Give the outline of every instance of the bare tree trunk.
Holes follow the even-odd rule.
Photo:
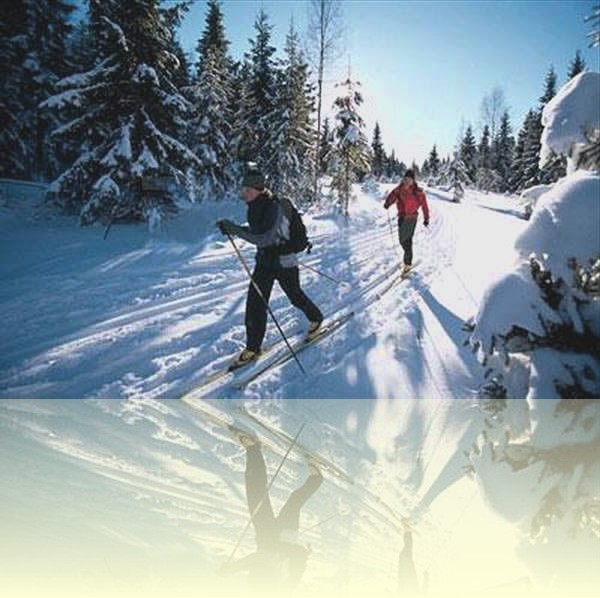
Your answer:
[[[314,174],[313,187],[313,202],[318,199],[318,179],[321,172],[320,147],[321,141],[323,81],[325,69],[328,62],[336,59],[337,49],[342,33],[340,3],[336,0],[312,0],[309,19],[309,29],[308,33],[309,43],[308,53],[313,67],[317,74],[317,127],[315,145]]]

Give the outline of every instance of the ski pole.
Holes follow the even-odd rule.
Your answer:
[[[258,512],[269,494],[269,492],[279,473],[291,451],[296,445],[300,435],[305,426],[303,422],[298,431],[280,462],[264,493],[251,514],[250,518],[239,537],[229,557],[227,563],[231,562],[245,535],[248,529],[253,522]]]
[[[249,268],[241,253],[238,248],[229,232],[225,232],[234,249],[254,288],[262,300],[268,312],[275,323],[278,330],[297,363],[303,374],[306,374],[306,372],[284,333],[279,324],[276,318],[263,295],[261,290],[255,281]]]
[[[315,268],[310,266],[307,264],[300,262],[299,261],[299,265],[304,268],[308,269],[325,278],[328,279],[337,284],[348,284],[347,282],[338,280]]]
[[[339,516],[341,515],[338,513],[334,513],[334,514],[302,530],[298,533],[298,537],[306,533],[311,530],[316,528],[326,523]]]

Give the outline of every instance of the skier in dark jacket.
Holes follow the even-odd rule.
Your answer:
[[[248,206],[247,215],[248,226],[239,226],[228,220],[218,220],[217,225],[223,234],[236,235],[257,246],[256,263],[252,278],[260,290],[260,294],[251,282],[247,294],[245,323],[247,340],[246,347],[235,360],[234,365],[243,365],[257,358],[265,335],[267,319],[267,306],[274,282],[278,281],[281,288],[293,304],[303,312],[309,321],[308,337],[316,335],[322,324],[323,314],[301,289],[296,255],[285,251],[285,243],[290,237],[290,218],[274,195],[266,186],[264,175],[254,165],[247,170],[242,182],[241,196]]]
[[[422,208],[424,217],[424,224],[427,228],[429,224],[429,210],[426,197],[423,191],[417,184],[415,178],[414,171],[407,170],[400,184],[390,192],[385,201],[384,208],[388,209],[391,205],[395,203],[397,207],[398,217],[398,230],[399,240],[404,252],[403,265],[403,274],[407,274],[410,270],[412,266],[413,254],[412,243],[417,221],[418,209]]]
[[[231,430],[238,438],[246,450],[246,463],[245,480],[247,504],[255,531],[257,548],[255,552],[239,560],[225,564],[222,569],[222,574],[230,574],[239,571],[248,571],[251,584],[256,589],[278,591],[295,587],[300,581],[306,567],[309,549],[298,542],[298,534],[301,509],[311,496],[316,492],[323,482],[323,477],[317,465],[309,460],[309,476],[302,486],[291,493],[276,517],[269,497],[266,468],[259,441],[252,435],[232,426]]]

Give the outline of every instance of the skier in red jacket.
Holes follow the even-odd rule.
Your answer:
[[[407,274],[410,270],[412,266],[413,253],[412,248],[412,242],[417,220],[418,210],[420,206],[423,211],[425,227],[429,225],[429,210],[426,197],[423,191],[417,184],[415,178],[414,171],[407,170],[400,184],[390,192],[385,201],[384,208],[388,209],[392,204],[396,203],[398,214],[398,230],[399,240],[404,252],[404,259],[403,274]]]

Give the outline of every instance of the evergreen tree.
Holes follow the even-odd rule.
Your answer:
[[[371,145],[372,157],[372,175],[378,180],[383,176],[385,167],[386,157],[381,136],[381,130],[378,122],[376,122],[374,128],[373,139]]]
[[[483,129],[481,138],[477,150],[477,167],[475,183],[478,189],[485,191],[495,190],[496,185],[495,182],[497,176],[492,169],[492,150],[490,146],[490,135],[487,123]]]
[[[95,60],[94,41],[88,14],[73,24],[72,32],[68,40],[67,55],[68,64],[72,72],[85,72],[93,67]]]
[[[58,168],[53,149],[50,144],[49,128],[58,124],[56,118],[41,111],[38,105],[52,94],[54,83],[67,72],[67,39],[71,29],[70,16],[75,7],[65,0],[18,0],[7,4],[4,10],[1,28],[0,55],[3,60],[3,77],[6,81],[0,94],[0,124],[2,128],[0,135],[0,148],[10,148],[10,156],[0,169],[10,176],[14,176],[44,180],[51,176]]]
[[[55,111],[67,111],[72,119],[53,133],[58,140],[79,141],[81,149],[79,156],[53,183],[53,189],[64,208],[79,209],[81,224],[88,224],[98,220],[110,222],[116,219],[153,219],[174,207],[174,198],[166,192],[149,198],[140,191],[145,177],[165,176],[184,184],[191,167],[201,168],[203,164],[183,142],[185,121],[191,106],[179,93],[172,80],[177,61],[171,50],[173,16],[160,10],[158,0],[139,0],[123,3],[109,3],[98,0],[90,0],[90,20],[98,54],[98,64],[88,72],[67,77],[58,83],[59,93],[45,102],[46,107]]]
[[[524,166],[523,157],[525,149],[525,144],[528,134],[529,123],[533,117],[533,110],[530,110],[526,116],[523,125],[519,131],[517,140],[513,154],[513,159],[511,165],[511,173],[509,179],[509,190],[514,193],[524,188]]]
[[[508,111],[505,111],[502,115],[497,135],[493,143],[493,169],[497,175],[496,184],[493,189],[504,193],[509,189],[510,183],[511,170],[513,162],[513,156],[515,149],[515,143],[512,132]]]
[[[250,92],[252,68],[247,57],[242,61],[234,64],[231,74],[231,99],[236,101],[230,102],[230,111],[232,115],[233,147],[232,156],[238,160],[238,171],[243,172],[242,164],[249,161],[254,161],[256,157],[256,135],[255,130],[251,123],[251,107]]]
[[[569,70],[567,76],[567,80],[571,79],[581,72],[585,71],[586,65],[584,59],[582,58],[580,50],[577,50],[575,56],[573,60],[569,66]]]
[[[441,164],[435,143],[432,149],[427,160],[429,175],[432,179],[431,183],[436,185],[440,170]]]
[[[524,138],[523,155],[522,153],[523,175],[521,189],[527,188],[541,183],[540,176],[539,161],[541,146],[541,136],[543,129],[541,122],[541,115],[539,111],[531,110],[528,114],[525,124],[526,133]]]
[[[198,78],[188,90],[188,94],[193,106],[192,117],[190,123],[190,146],[202,164],[198,169],[196,183],[200,199],[218,199],[223,197],[232,183],[229,167],[232,161],[230,152],[231,144],[231,126],[227,111],[229,100],[223,81],[221,61],[209,49],[204,59],[203,67]]]
[[[275,61],[273,56],[276,50],[271,44],[272,26],[269,22],[267,14],[261,9],[258,14],[254,24],[256,35],[255,39],[250,40],[251,48],[249,56],[250,69],[246,114],[247,121],[243,126],[251,131],[248,141],[247,155],[241,159],[255,161],[263,170],[268,175],[272,174],[269,164],[272,153],[272,149],[267,146],[267,141],[270,136],[270,119],[275,108],[277,96],[276,68]]]
[[[449,179],[448,181],[453,192],[453,198],[454,202],[460,202],[464,196],[464,192],[465,186],[471,182],[470,176],[466,166],[463,161],[459,152],[456,152],[453,159],[448,168],[448,175]]]
[[[312,177],[314,170],[314,141],[315,133],[311,118],[314,106],[313,90],[308,80],[308,67],[300,46],[300,40],[292,21],[286,38],[285,57],[282,64],[283,68],[278,74],[279,84],[276,106],[269,120],[269,133],[264,154],[267,158],[266,164],[271,174],[274,189],[279,193],[287,196],[298,204],[311,197]]]
[[[3,71],[3,83],[0,87],[0,152],[3,157],[0,161],[0,177],[17,178],[26,178],[28,174],[28,150],[22,130],[21,115],[26,111],[27,101],[23,91],[27,74],[24,65],[25,58],[27,51],[27,2],[23,0],[16,0],[5,5],[3,9],[4,13],[0,22],[0,59]]]
[[[471,125],[468,125],[460,146],[460,159],[464,165],[469,178],[469,182],[474,182],[476,177],[477,161],[477,151],[476,144]]]
[[[371,152],[368,142],[362,130],[364,126],[364,121],[358,113],[358,109],[363,100],[362,96],[356,88],[361,84],[356,81],[352,81],[349,76],[346,80],[338,85],[346,88],[344,95],[340,96],[335,100],[334,105],[337,110],[336,117],[334,156],[332,167],[333,180],[332,187],[337,193],[340,207],[343,213],[347,218],[351,191],[351,184],[359,180],[362,176],[370,171]]]
[[[479,143],[477,152],[478,158],[478,168],[488,169],[492,167],[492,162],[490,142],[490,134],[488,125],[484,125],[481,138]]]
[[[228,52],[229,42],[226,37],[220,0],[208,0],[207,5],[208,10],[205,19],[205,28],[202,35],[199,40],[196,49],[198,54],[197,71],[197,78],[201,75],[206,61],[210,52],[211,69],[224,74],[230,66],[230,60],[228,56]]]
[[[545,78],[544,88],[544,92],[540,99],[540,113],[543,108],[556,94],[556,86],[557,78],[553,66],[551,66]]]

